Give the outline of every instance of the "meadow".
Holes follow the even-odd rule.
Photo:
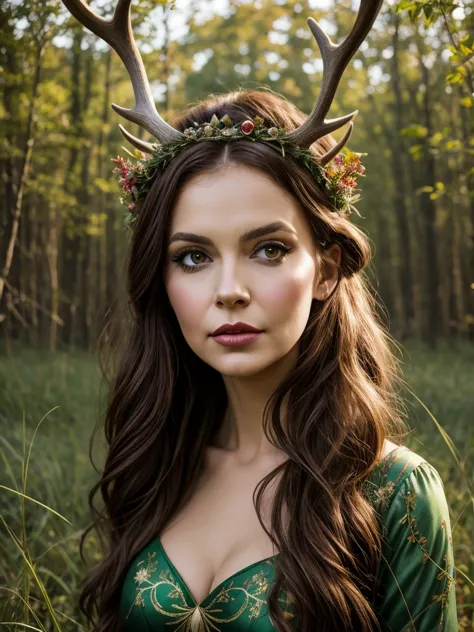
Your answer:
[[[95,356],[82,352],[67,353],[8,348],[0,357],[0,625],[12,630],[25,629],[48,631],[88,629],[77,607],[77,599],[86,568],[79,556],[78,545],[80,535],[89,522],[87,494],[98,477],[89,459],[89,444],[92,431],[103,410],[106,391]],[[464,343],[442,343],[435,352],[418,343],[407,343],[403,350],[402,362],[404,375],[412,391],[405,393],[409,415],[407,422],[412,431],[404,444],[431,462],[438,471],[444,483],[451,516],[457,579],[456,588],[460,632],[474,631],[474,438],[473,425],[474,395],[473,382],[474,346]],[[86,557],[89,565],[100,559],[94,532],[87,540]],[[92,458],[99,468],[105,451],[98,436]]]

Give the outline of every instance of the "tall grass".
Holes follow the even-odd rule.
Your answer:
[[[80,584],[87,571],[79,556],[78,539],[88,522],[87,493],[98,477],[89,460],[89,441],[94,426],[102,411],[101,378],[96,358],[86,353],[51,353],[17,349],[14,356],[0,356],[0,626],[13,630],[68,631],[89,629],[77,606]],[[466,345],[456,350],[444,345],[435,353],[418,344],[409,344],[403,356],[403,369],[412,392],[406,394],[410,412],[409,424],[413,431],[405,444],[435,466],[443,480],[451,513],[457,581],[456,588],[460,632],[474,631],[474,438],[473,427],[474,393],[473,388],[474,346]],[[91,534],[86,549],[86,562],[92,566],[100,557],[98,543]],[[100,469],[103,461],[104,446],[100,444],[93,460]]]

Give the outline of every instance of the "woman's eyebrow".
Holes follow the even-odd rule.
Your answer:
[[[283,222],[277,221],[266,225],[249,230],[242,234],[239,238],[239,243],[243,243],[250,240],[254,239],[282,230],[295,234],[297,234],[295,230],[287,224]],[[192,233],[178,232],[173,235],[169,241],[168,246],[174,242],[180,240],[185,241],[189,241],[205,245],[213,245],[213,242],[207,237]]]

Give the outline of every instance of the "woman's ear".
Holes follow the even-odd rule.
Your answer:
[[[317,278],[315,279],[316,283],[313,295],[313,298],[321,301],[326,300],[335,288],[339,279],[339,272],[342,254],[341,248],[339,244],[335,243],[321,253],[321,264]]]

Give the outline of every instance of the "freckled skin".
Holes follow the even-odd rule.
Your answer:
[[[274,370],[290,371],[297,357],[298,343],[307,323],[313,299],[322,300],[330,293],[337,282],[337,263],[340,259],[340,248],[336,245],[329,254],[335,263],[321,267],[313,232],[298,202],[269,177],[256,170],[238,165],[232,165],[216,173],[194,177],[181,191],[172,214],[169,236],[177,232],[191,232],[211,238],[213,246],[181,241],[175,242],[168,247],[164,277],[165,287],[184,337],[191,348],[201,359],[225,376],[248,377]],[[257,341],[237,347],[222,346],[209,336],[219,325],[241,321],[264,330]],[[246,231],[276,221],[283,221],[294,233],[281,230],[239,245],[239,236]],[[181,269],[171,258],[188,245],[200,251],[184,255],[184,263],[200,268],[189,272]],[[293,249],[286,253],[275,245],[264,245],[273,241],[279,241]],[[280,263],[272,264],[271,259],[281,259]]]

